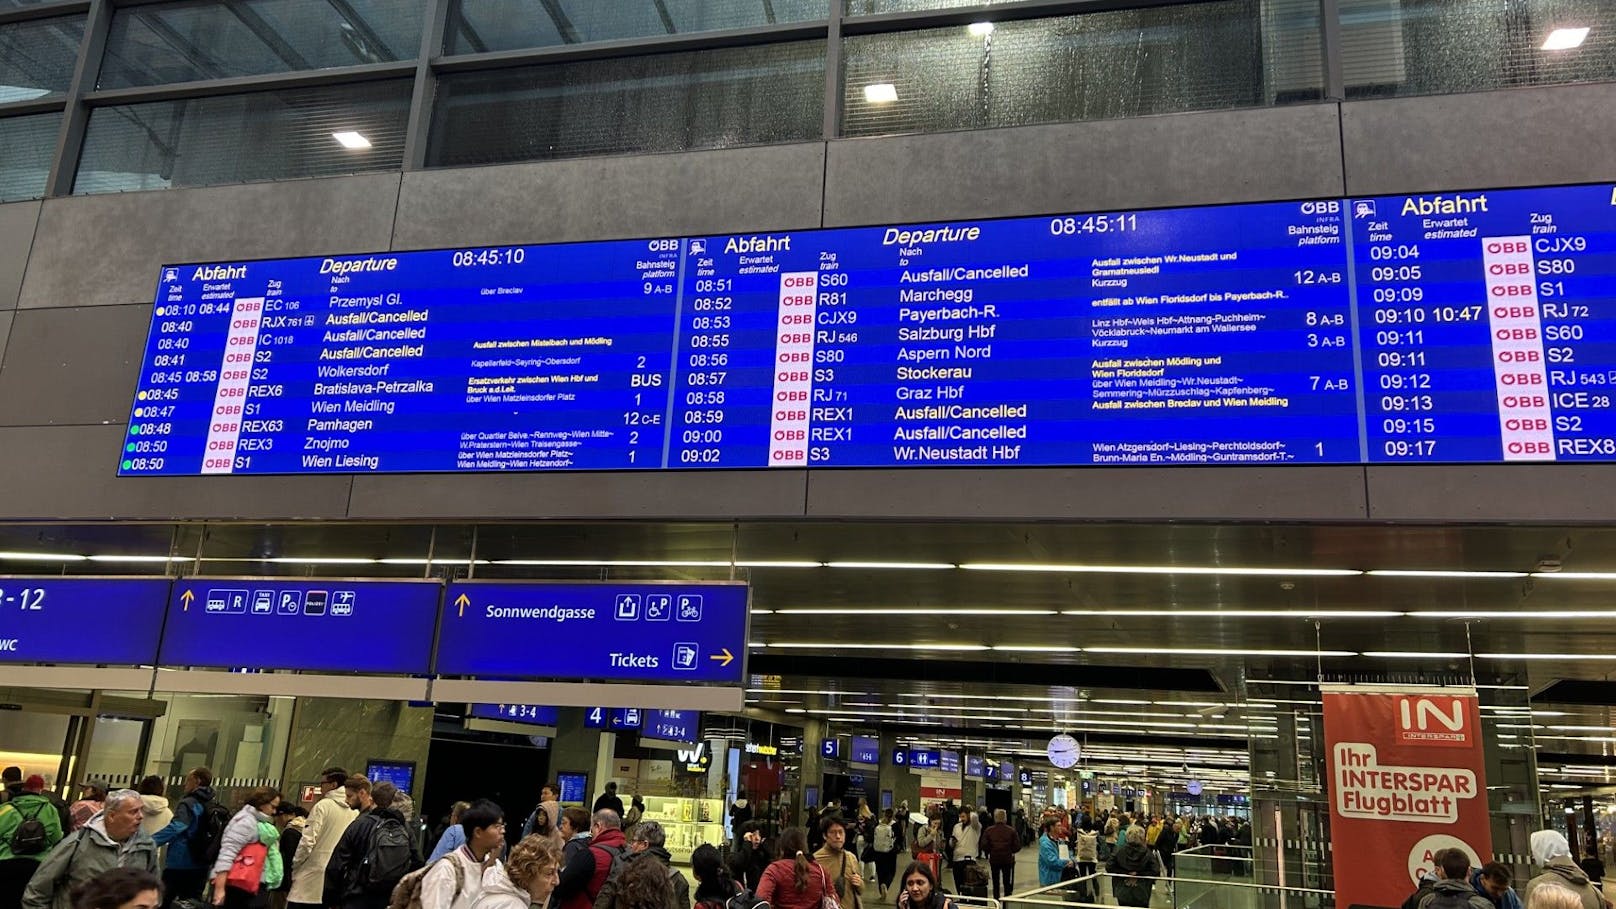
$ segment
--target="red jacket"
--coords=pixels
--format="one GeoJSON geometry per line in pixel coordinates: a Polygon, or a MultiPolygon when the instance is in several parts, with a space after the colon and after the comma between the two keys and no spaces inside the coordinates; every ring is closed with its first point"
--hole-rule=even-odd
{"type": "Polygon", "coordinates": [[[818,864],[810,860],[806,890],[800,891],[796,888],[795,860],[781,859],[773,862],[766,868],[756,892],[757,897],[768,902],[771,909],[819,909],[825,893],[826,877],[818,864]]]}
{"type": "Polygon", "coordinates": [[[591,909],[595,898],[600,892],[608,877],[612,862],[612,853],[608,849],[627,853],[627,842],[625,834],[619,829],[608,829],[592,839],[588,848],[582,853],[594,861],[594,870],[585,886],[564,901],[562,909],[591,909]]]}

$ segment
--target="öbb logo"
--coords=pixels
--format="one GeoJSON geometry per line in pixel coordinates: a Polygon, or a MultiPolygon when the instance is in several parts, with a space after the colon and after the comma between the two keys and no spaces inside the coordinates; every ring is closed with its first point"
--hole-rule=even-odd
{"type": "Polygon", "coordinates": [[[1405,744],[1464,746],[1470,745],[1469,712],[1463,699],[1416,696],[1398,697],[1398,742],[1405,744]]]}

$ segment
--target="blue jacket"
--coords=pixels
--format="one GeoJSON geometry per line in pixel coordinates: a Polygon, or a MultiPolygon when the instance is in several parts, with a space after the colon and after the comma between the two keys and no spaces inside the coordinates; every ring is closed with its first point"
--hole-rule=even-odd
{"type": "Polygon", "coordinates": [[[190,853],[190,841],[203,804],[214,799],[214,791],[209,787],[200,787],[186,795],[175,808],[173,820],[165,827],[157,831],[152,838],[157,847],[168,846],[164,868],[176,870],[203,870],[203,857],[192,857],[190,853]]]}
{"type": "Polygon", "coordinates": [[[1049,886],[1061,883],[1062,872],[1065,866],[1065,861],[1061,859],[1058,845],[1047,833],[1040,836],[1039,841],[1038,871],[1040,886],[1049,886]]]}
{"type": "Polygon", "coordinates": [[[1502,899],[1493,900],[1482,885],[1482,873],[1480,869],[1472,870],[1470,881],[1473,888],[1477,893],[1493,902],[1498,909],[1523,909],[1523,904],[1517,893],[1512,887],[1508,889],[1502,899]]]}
{"type": "Polygon", "coordinates": [[[429,865],[435,862],[440,858],[456,850],[466,842],[463,825],[456,823],[447,827],[427,861],[429,865]]]}

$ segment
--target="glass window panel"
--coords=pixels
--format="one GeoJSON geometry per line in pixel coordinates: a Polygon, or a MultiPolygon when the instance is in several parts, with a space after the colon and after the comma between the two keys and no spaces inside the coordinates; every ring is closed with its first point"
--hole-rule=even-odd
{"type": "Polygon", "coordinates": [[[1270,35],[1260,0],[1224,1],[997,23],[991,30],[962,26],[846,38],[843,135],[855,136],[1007,126],[1044,122],[1130,117],[1181,111],[1256,106],[1321,95],[1322,71],[1315,66],[1289,73],[1270,49],[1307,35],[1317,42],[1317,20],[1277,21],[1270,35]]]}
{"type": "Polygon", "coordinates": [[[923,11],[1007,4],[1018,0],[843,0],[845,15],[856,16],[900,12],[923,11]]]}
{"type": "Polygon", "coordinates": [[[1508,87],[1616,80],[1616,4],[1598,0],[1465,0],[1341,0],[1343,62],[1348,98],[1384,97],[1489,90],[1508,87]],[[1588,28],[1580,44],[1560,49],[1543,48],[1554,30],[1569,27],[1588,28]]]}
{"type": "Polygon", "coordinates": [[[801,141],[820,137],[822,131],[825,43],[812,41],[562,64],[445,76],[440,81],[428,158],[433,166],[454,166],[611,153],[650,152],[801,141]]]}
{"type": "Polygon", "coordinates": [[[24,21],[0,26],[0,104],[27,100],[66,91],[70,85],[84,30],[84,18],[80,16],[24,21]]]}
{"type": "Polygon", "coordinates": [[[199,0],[191,2],[120,8],[114,14],[99,80],[100,88],[114,88],[255,75],[416,59],[421,39],[424,0],[199,0]]]}
{"type": "Polygon", "coordinates": [[[0,202],[37,198],[43,196],[62,118],[60,111],[41,114],[0,119],[0,202]]]}
{"type": "Polygon", "coordinates": [[[93,193],[322,176],[401,168],[412,80],[388,81],[104,107],[92,111],[74,187],[75,193],[93,193]],[[346,148],[333,134],[355,132],[371,145],[364,148],[346,148]]]}
{"type": "Polygon", "coordinates": [[[601,0],[453,0],[446,41],[446,51],[458,54],[682,34],[725,29],[755,27],[827,18],[830,0],[601,0]]]}

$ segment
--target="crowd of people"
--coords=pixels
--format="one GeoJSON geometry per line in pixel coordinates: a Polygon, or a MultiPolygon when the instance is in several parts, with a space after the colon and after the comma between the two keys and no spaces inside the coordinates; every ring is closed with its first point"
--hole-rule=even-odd
{"type": "MultiPolygon", "coordinates": [[[[431,852],[423,857],[407,794],[333,766],[322,773],[321,792],[310,811],[286,804],[274,787],[253,788],[235,808],[218,802],[207,767],[186,774],[184,796],[171,804],[155,776],[134,789],[87,788],[72,805],[47,791],[42,778],[4,770],[0,792],[0,909],[631,909],[861,909],[891,900],[898,909],[956,909],[943,877],[949,871],[954,893],[985,896],[988,884],[978,862],[987,860],[995,900],[1014,893],[1016,855],[1034,839],[1023,816],[944,804],[913,815],[905,803],[876,815],[862,799],[854,809],[810,810],[808,827],[788,827],[771,839],[741,806],[733,849],[699,845],[690,858],[695,885],[671,861],[664,830],[636,797],[626,807],[611,786],[590,811],[560,805],[558,786],[544,785],[539,802],[508,839],[504,811],[489,799],[456,803],[431,852]]],[[[1212,844],[1238,872],[1252,833],[1242,819],[1045,811],[1036,837],[1039,886],[1077,880],[1073,892],[1081,902],[1102,902],[1101,878],[1121,906],[1150,907],[1157,880],[1174,877],[1176,854],[1187,848],[1212,844]]],[[[1540,872],[1517,896],[1508,867],[1492,862],[1475,869],[1465,852],[1446,849],[1401,909],[1615,909],[1572,859],[1564,835],[1540,830],[1530,841],[1540,872]]]]}

